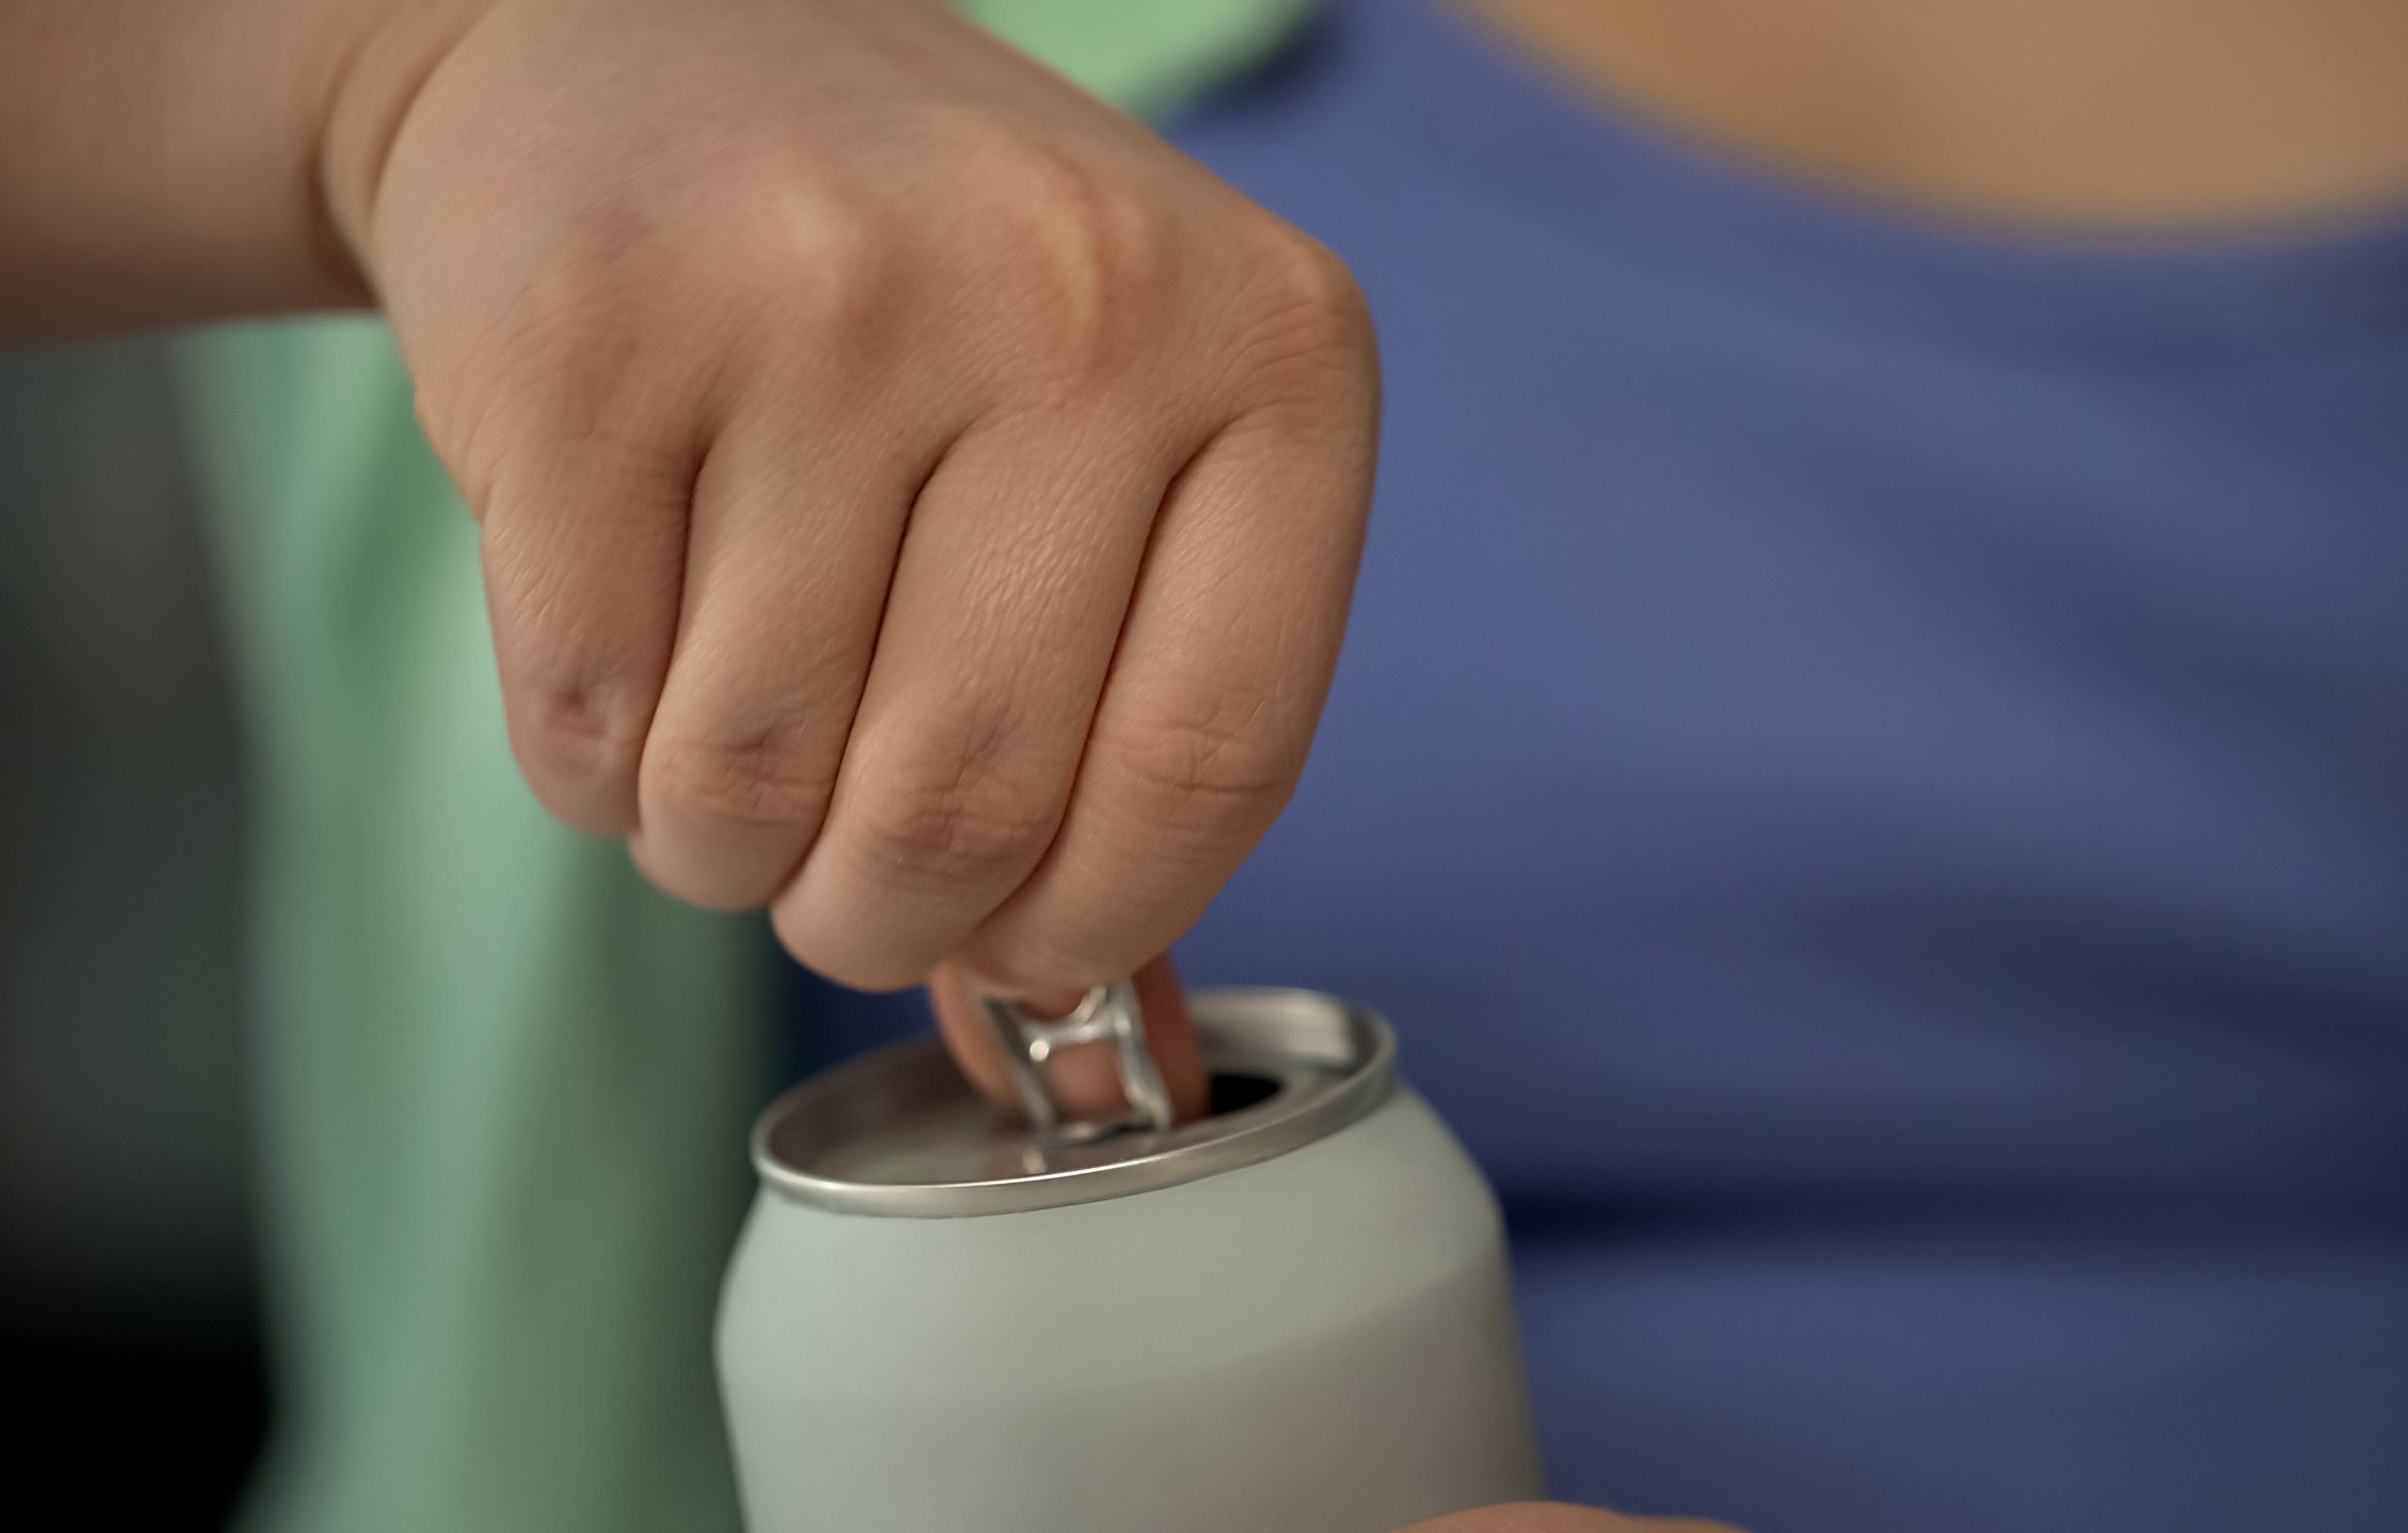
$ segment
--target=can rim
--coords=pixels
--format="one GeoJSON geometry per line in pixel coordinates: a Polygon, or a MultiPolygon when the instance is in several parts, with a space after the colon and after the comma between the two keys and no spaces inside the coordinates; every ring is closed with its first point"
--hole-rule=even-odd
{"type": "Polygon", "coordinates": [[[893,1182],[862,1180],[806,1169],[796,1151],[826,1147],[847,1129],[871,1122],[873,1109],[948,1094],[958,1100],[967,1084],[933,1037],[887,1046],[822,1072],[782,1094],[757,1119],[751,1137],[751,1158],[766,1190],[796,1202],[832,1212],[892,1217],[950,1218],[1073,1206],[1173,1186],[1266,1162],[1333,1134],[1381,1106],[1395,1090],[1395,1040],[1389,1025],[1374,1012],[1310,990],[1250,988],[1196,990],[1188,1001],[1207,1067],[1217,1073],[1262,1073],[1278,1061],[1291,1076],[1266,1100],[1168,1130],[1130,1132],[1085,1146],[1060,1146],[1066,1160],[1012,1176],[945,1181],[893,1182]]]}

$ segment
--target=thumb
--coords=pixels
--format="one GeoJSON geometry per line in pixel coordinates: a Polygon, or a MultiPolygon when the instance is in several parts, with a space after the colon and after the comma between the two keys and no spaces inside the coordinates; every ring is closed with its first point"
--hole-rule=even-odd
{"type": "MultiPolygon", "coordinates": [[[[1146,965],[1133,977],[1149,1048],[1162,1073],[1179,1121],[1203,1116],[1209,1095],[1207,1080],[1181,985],[1166,955],[1146,965]]],[[[981,1011],[979,986],[959,964],[948,961],[931,975],[928,988],[940,1028],[958,1064],[973,1083],[1000,1104],[1013,1105],[1017,1100],[995,1040],[981,1011]]],[[[1047,1064],[1054,1097],[1068,1118],[1106,1118],[1128,1109],[1111,1043],[1095,1041],[1063,1050],[1047,1064]]],[[[1081,998],[1076,991],[1020,998],[1032,1016],[1059,1017],[1070,1011],[1081,998]]]]}

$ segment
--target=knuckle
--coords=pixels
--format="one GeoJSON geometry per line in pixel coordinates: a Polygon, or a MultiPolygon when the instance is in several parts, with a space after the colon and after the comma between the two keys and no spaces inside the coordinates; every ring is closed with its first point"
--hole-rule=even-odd
{"type": "Polygon", "coordinates": [[[967,780],[958,783],[887,794],[863,806],[856,830],[869,861],[883,871],[919,880],[982,883],[1010,876],[1033,862],[1050,835],[1053,818],[1034,798],[992,777],[967,780]]]}
{"type": "Polygon", "coordinates": [[[1369,306],[1350,269],[1333,251],[1313,238],[1290,229],[1275,248],[1273,292],[1298,316],[1299,324],[1331,342],[1354,342],[1369,339],[1369,306]]]}
{"type": "Polygon", "coordinates": [[[930,737],[886,754],[872,780],[879,785],[851,814],[848,831],[864,861],[879,876],[912,883],[987,883],[1017,877],[1036,862],[1056,828],[1060,806],[1008,768],[1006,734],[998,717],[974,715],[934,731],[930,737]]]}
{"type": "Polygon", "coordinates": [[[832,769],[775,730],[738,735],[656,735],[644,750],[642,767],[643,799],[699,826],[733,833],[798,827],[816,828],[823,815],[832,782],[832,769]]]}
{"type": "Polygon", "coordinates": [[[714,387],[747,340],[773,330],[780,358],[801,350],[856,360],[888,345],[907,314],[910,270],[904,220],[876,198],[769,167],[751,179],[757,192],[668,211],[619,208],[593,209],[574,222],[541,276],[517,294],[481,340],[463,350],[455,373],[467,393],[482,378],[481,406],[507,409],[531,392],[550,413],[608,421],[649,415],[666,399],[689,399],[714,387]]]}
{"type": "Polygon", "coordinates": [[[1285,806],[1301,767],[1301,753],[1281,737],[1275,700],[1262,694],[1227,688],[1194,697],[1155,702],[1144,716],[1100,737],[1097,743],[1117,774],[1115,789],[1125,815],[1152,834],[1214,844],[1255,837],[1264,832],[1285,806]]]}
{"type": "Polygon", "coordinates": [[[1074,395],[1123,376],[1136,359],[1168,283],[1174,242],[1157,202],[1126,178],[1066,154],[1021,145],[1008,152],[987,182],[987,194],[995,199],[989,224],[1006,289],[1025,310],[1022,331],[1062,392],[1074,395]]]}
{"type": "Polygon", "coordinates": [[[849,358],[871,355],[887,345],[908,311],[910,263],[906,234],[898,218],[871,199],[823,190],[788,192],[755,206],[729,244],[760,289],[772,294],[817,347],[849,358]]]}
{"type": "Polygon", "coordinates": [[[1247,323],[1237,330],[1239,369],[1250,387],[1271,404],[1286,402],[1324,405],[1329,402],[1364,400],[1376,394],[1376,345],[1369,305],[1350,271],[1332,252],[1309,237],[1283,227],[1266,243],[1256,287],[1257,302],[1247,323]]]}
{"type": "Polygon", "coordinates": [[[523,687],[510,715],[512,745],[530,784],[548,810],[568,823],[597,831],[616,832],[626,829],[643,735],[643,711],[624,688],[606,684],[572,683],[523,687]]]}

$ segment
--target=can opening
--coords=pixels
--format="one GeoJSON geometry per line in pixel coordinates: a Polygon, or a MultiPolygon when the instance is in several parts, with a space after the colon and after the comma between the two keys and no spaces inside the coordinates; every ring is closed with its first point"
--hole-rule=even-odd
{"type": "Polygon", "coordinates": [[[1166,1187],[1264,1162],[1337,1132],[1387,1100],[1394,1083],[1392,1036],[1377,1016],[1316,992],[1256,988],[1197,990],[1188,1000],[1209,1074],[1208,1117],[1164,1130],[1089,1132],[1069,1142],[1015,1121],[972,1086],[934,1037],[895,1045],[830,1069],[792,1089],[762,1115],[753,1139],[753,1161],[768,1188],[793,1200],[837,1212],[941,1218],[1029,1210],[1088,1202],[1166,1187]]]}
{"type": "Polygon", "coordinates": [[[1208,1116],[1217,1117],[1242,1111],[1265,1101],[1281,1092],[1281,1083],[1275,1079],[1251,1073],[1216,1073],[1209,1078],[1208,1116]]]}
{"type": "MultiPolygon", "coordinates": [[[[1280,1095],[1286,1084],[1276,1078],[1247,1072],[1214,1072],[1208,1077],[1208,1101],[1204,1120],[1217,1119],[1255,1107],[1280,1095]]],[[[1038,1139],[1058,1146],[1088,1146],[1149,1131],[1141,1126],[1123,1122],[1093,1122],[1067,1121],[1036,1132],[1038,1139]]]]}

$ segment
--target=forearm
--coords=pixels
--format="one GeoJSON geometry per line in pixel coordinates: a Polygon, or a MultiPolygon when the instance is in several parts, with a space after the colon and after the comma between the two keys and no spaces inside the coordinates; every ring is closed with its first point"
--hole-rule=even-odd
{"type": "MultiPolygon", "coordinates": [[[[375,62],[394,0],[7,0],[0,8],[0,341],[53,340],[147,324],[365,303],[367,288],[334,228],[324,191],[328,138],[345,80],[375,62]]],[[[374,137],[373,124],[346,125],[352,137],[374,137]]]]}

